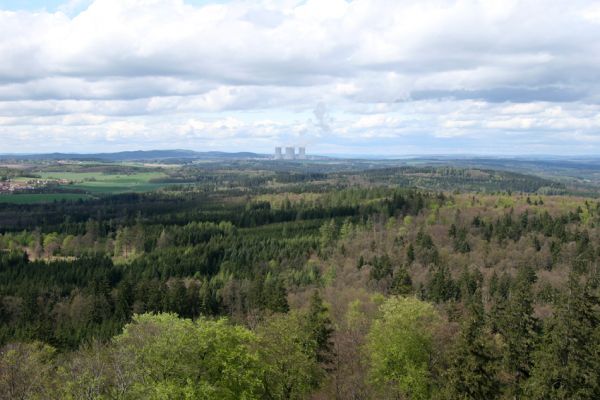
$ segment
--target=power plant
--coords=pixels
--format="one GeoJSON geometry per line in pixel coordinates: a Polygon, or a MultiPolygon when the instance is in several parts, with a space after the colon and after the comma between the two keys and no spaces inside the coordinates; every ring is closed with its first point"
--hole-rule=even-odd
{"type": "Polygon", "coordinates": [[[283,148],[281,147],[275,147],[275,151],[274,158],[276,160],[306,160],[306,147],[298,147],[298,153],[296,153],[296,148],[292,146],[285,146],[285,153],[282,152],[283,148]]]}
{"type": "Polygon", "coordinates": [[[295,148],[293,147],[286,147],[285,150],[285,154],[284,158],[287,160],[294,160],[295,158],[295,148]]]}

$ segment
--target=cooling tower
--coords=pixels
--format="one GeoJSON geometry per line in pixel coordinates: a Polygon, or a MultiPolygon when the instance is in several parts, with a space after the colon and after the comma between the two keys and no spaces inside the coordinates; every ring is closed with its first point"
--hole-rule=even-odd
{"type": "Polygon", "coordinates": [[[304,160],[305,158],[306,160],[306,154],[305,147],[299,147],[298,150],[298,159],[304,160]]]}
{"type": "Polygon", "coordinates": [[[294,160],[295,158],[295,148],[293,147],[286,147],[285,150],[285,159],[288,160],[294,160]]]}

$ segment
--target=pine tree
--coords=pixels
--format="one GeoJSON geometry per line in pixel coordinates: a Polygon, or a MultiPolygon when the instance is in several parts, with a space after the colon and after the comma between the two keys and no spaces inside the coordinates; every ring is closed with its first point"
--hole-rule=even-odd
{"type": "Polygon", "coordinates": [[[407,248],[407,253],[406,251],[407,259],[408,263],[410,264],[414,262],[415,260],[415,252],[414,247],[412,243],[410,243],[407,248]]]}
{"type": "Polygon", "coordinates": [[[287,301],[287,292],[284,283],[277,277],[272,277],[270,273],[268,273],[263,286],[263,299],[265,308],[274,312],[280,312],[284,313],[289,311],[289,305],[287,301]]]}
{"type": "Polygon", "coordinates": [[[124,280],[121,284],[116,296],[115,305],[115,316],[119,321],[123,322],[127,322],[131,316],[131,310],[134,301],[133,286],[129,280],[124,280]]]}
{"type": "Polygon", "coordinates": [[[572,274],[569,279],[568,291],[564,299],[558,304],[558,308],[555,314],[547,323],[541,345],[534,357],[534,366],[528,386],[529,397],[533,399],[600,399],[600,341],[598,299],[591,291],[588,285],[580,284],[578,275],[572,274]]]}
{"type": "Polygon", "coordinates": [[[440,266],[436,267],[432,267],[430,273],[430,278],[427,283],[426,290],[426,298],[436,303],[445,302],[452,299],[457,300],[460,296],[460,289],[452,277],[450,272],[446,266],[440,266]]]}
{"type": "Polygon", "coordinates": [[[478,290],[478,296],[473,296],[468,306],[469,310],[462,327],[460,335],[452,356],[450,367],[446,374],[446,382],[444,393],[447,399],[458,400],[490,400],[498,398],[500,386],[497,374],[497,358],[494,354],[491,341],[488,335],[485,322],[485,315],[481,295],[478,290]]]}
{"type": "Polygon", "coordinates": [[[390,294],[401,295],[407,295],[412,293],[413,289],[412,284],[412,280],[405,267],[401,265],[396,271],[393,276],[393,278],[390,289],[390,294]]]}
{"type": "Polygon", "coordinates": [[[538,321],[534,316],[532,286],[534,280],[531,276],[532,269],[525,268],[521,270],[515,284],[510,293],[506,308],[498,315],[501,321],[499,330],[506,344],[504,359],[506,367],[513,379],[513,384],[510,390],[512,398],[517,399],[522,398],[523,388],[523,383],[530,375],[532,367],[532,355],[537,343],[539,327],[538,321]]]}
{"type": "Polygon", "coordinates": [[[217,302],[214,295],[214,291],[212,290],[208,281],[204,281],[200,287],[199,291],[200,305],[200,310],[201,314],[206,315],[213,315],[217,313],[217,302]]]}
{"type": "Polygon", "coordinates": [[[107,277],[99,277],[94,282],[92,287],[93,293],[93,305],[89,319],[92,323],[100,324],[111,316],[112,308],[110,292],[110,285],[107,277]]]}
{"type": "Polygon", "coordinates": [[[333,349],[332,337],[334,330],[329,316],[329,312],[327,308],[324,304],[319,292],[315,290],[311,298],[307,316],[307,327],[309,334],[316,344],[316,357],[318,362],[324,364],[330,363],[332,357],[333,349]]]}

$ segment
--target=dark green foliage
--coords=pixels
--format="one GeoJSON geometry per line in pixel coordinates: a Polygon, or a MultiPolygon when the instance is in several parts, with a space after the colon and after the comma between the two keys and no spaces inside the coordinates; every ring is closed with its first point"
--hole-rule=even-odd
{"type": "Polygon", "coordinates": [[[430,235],[420,230],[416,236],[415,247],[415,259],[421,263],[425,265],[430,265],[439,263],[439,254],[433,240],[430,235]]]}
{"type": "Polygon", "coordinates": [[[468,268],[464,268],[459,278],[458,282],[458,286],[460,289],[461,297],[467,302],[471,300],[473,296],[481,296],[477,292],[481,293],[483,282],[483,277],[481,273],[478,269],[470,270],[468,268]]]}
{"type": "Polygon", "coordinates": [[[523,395],[524,382],[529,378],[533,365],[532,355],[538,343],[539,324],[534,315],[534,302],[532,290],[532,286],[536,279],[534,271],[529,268],[521,269],[514,285],[511,289],[509,297],[506,301],[506,306],[497,318],[499,325],[499,331],[505,341],[504,362],[507,370],[511,375],[510,395],[520,399],[523,395]]]}
{"type": "Polygon", "coordinates": [[[411,263],[415,261],[415,252],[414,247],[412,243],[410,243],[407,248],[406,254],[408,262],[411,263]]]}
{"type": "Polygon", "coordinates": [[[314,291],[310,300],[306,323],[309,334],[316,345],[316,356],[319,363],[326,365],[330,363],[333,355],[333,348],[332,337],[334,330],[329,316],[329,312],[322,299],[318,291],[314,291]]]}
{"type": "Polygon", "coordinates": [[[393,278],[390,289],[390,294],[397,295],[407,295],[413,292],[412,280],[410,276],[405,267],[399,267],[394,273],[393,278]]]}
{"type": "Polygon", "coordinates": [[[471,249],[469,244],[467,240],[467,232],[466,228],[460,228],[456,233],[456,234],[453,241],[453,247],[456,252],[464,253],[468,253],[471,249]]]}
{"type": "Polygon", "coordinates": [[[589,286],[580,282],[581,277],[571,274],[568,290],[566,294],[557,305],[556,313],[545,324],[544,333],[540,347],[534,356],[534,365],[528,385],[528,394],[531,399],[595,399],[600,397],[600,335],[599,328],[600,316],[598,299],[589,286]]]}
{"type": "Polygon", "coordinates": [[[390,258],[386,253],[382,256],[376,256],[372,259],[370,263],[372,267],[371,268],[370,275],[371,279],[380,280],[384,278],[392,275],[393,269],[392,262],[390,258]]]}
{"type": "Polygon", "coordinates": [[[437,303],[452,300],[456,300],[460,298],[460,289],[458,285],[452,277],[447,267],[443,266],[432,267],[430,271],[430,278],[426,286],[426,297],[427,299],[437,303]]]}
{"type": "Polygon", "coordinates": [[[498,358],[485,323],[485,315],[480,296],[475,296],[469,307],[468,313],[465,318],[456,346],[451,355],[450,367],[447,371],[445,377],[444,396],[449,399],[490,400],[499,398],[500,382],[498,376],[498,358]]]}
{"type": "Polygon", "coordinates": [[[267,277],[264,282],[263,294],[264,298],[264,307],[269,310],[273,312],[286,312],[290,309],[287,300],[287,292],[285,287],[281,279],[267,277]]]}

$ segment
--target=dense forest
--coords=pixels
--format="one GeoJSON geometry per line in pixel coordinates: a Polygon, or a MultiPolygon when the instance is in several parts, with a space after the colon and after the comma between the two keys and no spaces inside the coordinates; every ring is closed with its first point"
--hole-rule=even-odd
{"type": "Polygon", "coordinates": [[[167,186],[155,192],[108,195],[92,199],[35,204],[0,204],[0,399],[579,399],[600,399],[600,201],[570,194],[563,183],[518,173],[449,167],[329,168],[281,163],[277,169],[266,170],[263,162],[231,165],[185,165],[158,179],[167,186]]]}

